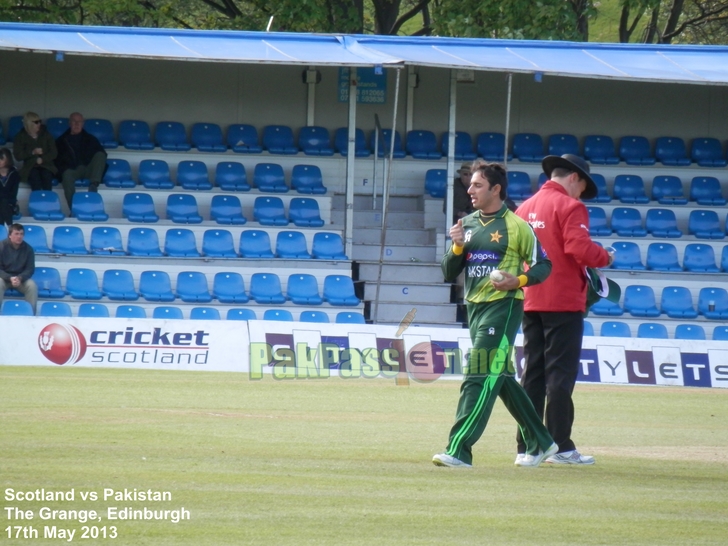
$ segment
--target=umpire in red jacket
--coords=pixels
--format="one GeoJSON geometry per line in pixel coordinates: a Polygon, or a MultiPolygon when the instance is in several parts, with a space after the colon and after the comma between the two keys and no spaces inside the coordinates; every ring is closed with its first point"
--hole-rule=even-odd
{"type": "MultiPolygon", "coordinates": [[[[525,288],[525,299],[523,325],[525,364],[522,383],[538,414],[545,418],[546,427],[559,447],[559,452],[545,460],[552,463],[589,465],[594,463],[594,457],[580,454],[571,437],[574,414],[572,395],[577,376],[580,359],[587,289],[586,267],[605,267],[611,262],[611,254],[590,239],[588,211],[579,198],[589,199],[597,196],[597,187],[590,175],[589,165],[580,157],[571,154],[545,157],[541,165],[549,179],[536,194],[521,205],[516,213],[531,224],[539,240],[552,263],[552,273],[543,283],[525,288]]],[[[518,458],[526,451],[520,432],[518,438],[518,458]]]]}

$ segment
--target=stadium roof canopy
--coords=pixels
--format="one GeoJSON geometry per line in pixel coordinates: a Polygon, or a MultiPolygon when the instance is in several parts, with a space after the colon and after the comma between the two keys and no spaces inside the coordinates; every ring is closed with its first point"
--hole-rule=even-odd
{"type": "Polygon", "coordinates": [[[319,34],[235,31],[209,31],[6,23],[0,23],[0,50],[51,52],[66,54],[165,60],[295,65],[374,66],[402,67],[408,65],[518,73],[541,73],[548,75],[587,78],[720,85],[728,84],[728,47],[716,46],[611,44],[454,38],[319,34]]]}

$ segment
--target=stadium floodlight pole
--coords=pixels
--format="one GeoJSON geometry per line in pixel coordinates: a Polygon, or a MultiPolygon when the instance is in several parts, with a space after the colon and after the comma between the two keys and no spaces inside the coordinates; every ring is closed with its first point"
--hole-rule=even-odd
{"type": "Polygon", "coordinates": [[[393,158],[397,120],[398,101],[400,84],[401,67],[396,67],[396,74],[395,94],[394,98],[392,130],[390,137],[389,158],[385,165],[385,174],[382,191],[382,203],[383,207],[382,220],[382,227],[380,241],[380,252],[375,300],[375,304],[373,316],[373,322],[376,324],[379,320],[379,300],[382,274],[385,246],[387,226],[387,220],[389,193],[389,188],[391,176],[391,167],[393,158]]]}
{"type": "Polygon", "coordinates": [[[504,151],[503,164],[507,173],[508,151],[509,132],[510,122],[511,101],[512,93],[512,73],[507,73],[507,80],[508,83],[507,88],[507,93],[506,116],[505,132],[504,143],[504,151]]]}

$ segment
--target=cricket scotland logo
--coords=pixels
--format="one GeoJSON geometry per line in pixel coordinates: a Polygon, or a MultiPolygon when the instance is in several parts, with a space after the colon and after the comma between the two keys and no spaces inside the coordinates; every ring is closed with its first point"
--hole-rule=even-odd
{"type": "Polygon", "coordinates": [[[50,361],[58,365],[75,364],[85,355],[87,347],[87,343],[82,333],[75,327],[52,323],[43,328],[38,337],[38,346],[42,354],[50,361]]]}

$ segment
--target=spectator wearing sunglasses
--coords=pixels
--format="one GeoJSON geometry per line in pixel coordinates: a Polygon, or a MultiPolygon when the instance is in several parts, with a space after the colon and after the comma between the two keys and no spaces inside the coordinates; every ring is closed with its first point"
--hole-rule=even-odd
{"type": "Polygon", "coordinates": [[[13,153],[16,160],[23,163],[20,172],[20,181],[29,183],[32,190],[52,190],[52,181],[57,171],[54,161],[57,155],[57,149],[54,139],[43,124],[37,113],[27,112],[23,118],[23,124],[24,128],[19,131],[13,142],[13,153]]]}

